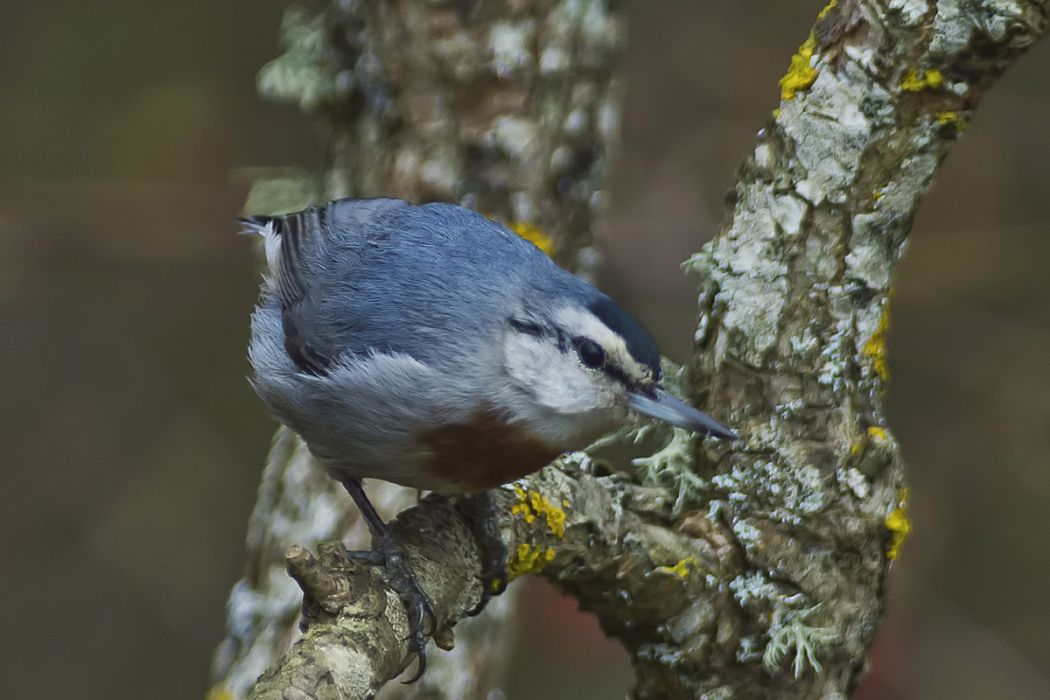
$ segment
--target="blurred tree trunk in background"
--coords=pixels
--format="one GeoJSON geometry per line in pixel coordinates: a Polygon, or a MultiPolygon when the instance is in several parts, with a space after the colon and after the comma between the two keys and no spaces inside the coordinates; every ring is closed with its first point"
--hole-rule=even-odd
{"type": "MultiPolygon", "coordinates": [[[[1046,0],[840,0],[825,7],[781,82],[781,102],[740,171],[722,234],[689,261],[703,276],[694,356],[683,388],[700,404],[741,431],[736,445],[705,443],[678,433],[631,473],[614,473],[584,454],[569,455],[537,475],[493,492],[513,575],[539,572],[576,597],[628,651],[635,665],[637,698],[845,697],[858,683],[882,610],[885,576],[908,530],[902,461],[882,414],[889,285],[921,196],[985,90],[1046,29],[1046,0]]],[[[319,180],[290,177],[258,185],[249,209],[292,209],[326,197],[386,195],[457,201],[555,241],[560,261],[589,269],[595,257],[589,247],[618,115],[610,80],[620,35],[611,7],[599,1],[413,2],[337,2],[315,12],[289,11],[285,34],[287,53],[261,72],[261,90],[323,116],[331,139],[332,168],[319,180]]],[[[254,678],[288,649],[297,612],[296,590],[284,571],[284,547],[357,534],[346,497],[316,468],[295,436],[279,430],[250,530],[248,574],[231,595],[229,635],[216,656],[216,687],[242,697],[254,678]]],[[[402,610],[368,604],[383,597],[380,580],[353,574],[348,591],[338,557],[322,547],[320,562],[300,548],[288,560],[307,592],[312,624],[301,642],[263,677],[253,697],[286,697],[367,697],[408,665],[402,610]]],[[[479,557],[466,527],[448,499],[429,497],[393,524],[414,560],[435,563],[421,579],[443,620],[458,621],[479,599],[479,557]]],[[[480,617],[477,632],[457,628],[457,656],[432,652],[435,667],[413,691],[431,697],[483,697],[492,682],[498,650],[479,660],[484,640],[496,640],[505,605],[480,617]]]]}

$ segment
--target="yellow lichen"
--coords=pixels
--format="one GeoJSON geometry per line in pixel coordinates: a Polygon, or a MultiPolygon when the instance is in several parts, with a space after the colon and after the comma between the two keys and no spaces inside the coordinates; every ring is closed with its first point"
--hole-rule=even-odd
{"type": "Polygon", "coordinates": [[[816,45],[816,36],[812,32],[791,59],[788,70],[779,82],[782,100],[787,101],[792,100],[798,92],[806,90],[810,87],[817,77],[817,71],[811,64],[816,45]]]}
{"type": "MultiPolygon", "coordinates": [[[[511,506],[511,515],[520,517],[529,526],[535,525],[546,530],[546,535],[561,539],[565,537],[566,521],[565,511],[555,505],[536,490],[527,490],[516,482],[512,487],[518,501],[511,506]]],[[[547,545],[524,542],[516,546],[511,558],[506,567],[507,581],[541,570],[556,557],[556,548],[547,545]]],[[[567,508],[570,504],[569,500],[562,500],[567,508]]]]}
{"type": "Polygon", "coordinates": [[[555,251],[556,245],[555,239],[547,233],[533,224],[522,221],[515,221],[506,225],[519,236],[531,242],[545,254],[550,255],[555,251]]]}
{"type": "Polygon", "coordinates": [[[234,694],[227,688],[220,686],[210,688],[205,697],[205,700],[234,700],[234,694]]]}
{"type": "Polygon", "coordinates": [[[885,428],[878,426],[869,426],[866,431],[866,437],[859,437],[852,442],[849,449],[850,456],[854,458],[858,457],[873,443],[878,446],[885,443],[889,440],[889,434],[885,428]]]}
{"type": "Polygon", "coordinates": [[[837,5],[837,0],[831,0],[825,7],[821,9],[817,16],[817,20],[818,22],[826,18],[830,13],[837,5]]]}
{"type": "Polygon", "coordinates": [[[864,344],[862,351],[864,356],[868,358],[875,373],[884,382],[888,380],[889,374],[886,350],[886,334],[889,322],[889,303],[887,299],[884,306],[878,325],[875,331],[864,344]]]}
{"type": "Polygon", "coordinates": [[[527,496],[524,490],[519,486],[515,484],[514,489],[520,501],[512,506],[511,511],[512,515],[519,515],[524,519],[526,523],[531,525],[536,520],[536,515],[531,509],[528,504],[527,496]]]}
{"type": "Polygon", "coordinates": [[[914,69],[906,74],[900,85],[902,90],[910,92],[919,92],[929,89],[938,89],[943,83],[943,75],[940,70],[934,69],[920,71],[914,69]]]}
{"type": "MultiPolygon", "coordinates": [[[[817,78],[817,71],[812,64],[814,54],[816,50],[816,35],[812,31],[791,59],[787,73],[780,79],[781,96],[784,101],[792,100],[799,92],[807,90],[817,78]]],[[[824,19],[837,4],[837,0],[833,0],[820,11],[817,17],[818,22],[824,19]]],[[[773,112],[775,117],[779,117],[779,108],[773,112]]]]}
{"type": "Polygon", "coordinates": [[[521,486],[515,483],[513,487],[519,503],[514,504],[511,509],[511,513],[522,517],[527,524],[531,525],[541,516],[544,520],[549,532],[560,539],[564,538],[566,517],[565,511],[552,503],[536,490],[525,491],[521,486]]]}
{"type": "Polygon", "coordinates": [[[656,569],[659,572],[677,576],[683,579],[687,579],[692,570],[699,568],[699,562],[695,557],[689,556],[680,560],[673,566],[661,566],[656,569]]]}
{"type": "Polygon", "coordinates": [[[968,120],[958,112],[954,111],[944,111],[936,114],[936,120],[940,126],[959,132],[964,131],[969,125],[968,120]]]}
{"type": "Polygon", "coordinates": [[[912,530],[912,524],[907,514],[909,494],[907,487],[900,489],[898,497],[898,506],[886,516],[884,523],[886,528],[891,534],[891,539],[886,553],[887,559],[891,561],[896,560],[903,544],[912,530]]]}
{"type": "Polygon", "coordinates": [[[516,548],[513,556],[506,566],[508,582],[530,573],[541,571],[549,561],[553,560],[555,552],[553,548],[545,548],[541,546],[533,546],[527,543],[521,543],[516,548]]]}

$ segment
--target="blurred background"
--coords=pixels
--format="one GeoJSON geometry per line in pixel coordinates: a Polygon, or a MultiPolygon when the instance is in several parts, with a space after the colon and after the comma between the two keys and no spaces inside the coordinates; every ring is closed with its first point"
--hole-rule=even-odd
{"type": "MultiPolygon", "coordinates": [[[[254,72],[276,54],[281,2],[122,0],[99,2],[6,0],[0,6],[0,352],[3,379],[0,439],[10,450],[0,473],[0,528],[7,553],[0,577],[0,698],[201,698],[213,648],[221,637],[227,589],[241,572],[243,536],[273,426],[246,383],[245,341],[257,279],[254,256],[232,222],[244,200],[252,166],[321,167],[322,139],[293,109],[264,103],[254,95],[254,72]]],[[[909,460],[915,530],[891,576],[891,602],[862,695],[866,698],[1050,698],[1050,500],[1050,129],[1050,46],[1042,45],[1019,63],[987,97],[923,205],[895,288],[890,339],[890,418],[909,460]]],[[[822,2],[627,2],[630,23],[623,155],[614,173],[603,285],[646,322],[673,358],[685,358],[692,333],[695,279],[676,276],[677,265],[716,231],[735,169],[778,99],[776,83],[822,2]]],[[[625,655],[599,635],[595,623],[538,581],[530,583],[516,664],[507,687],[509,699],[621,698],[630,678],[625,655]]]]}

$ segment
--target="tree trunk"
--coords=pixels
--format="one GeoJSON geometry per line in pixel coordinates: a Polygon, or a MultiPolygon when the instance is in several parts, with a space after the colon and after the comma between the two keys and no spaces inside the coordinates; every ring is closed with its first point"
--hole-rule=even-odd
{"type": "MultiPolygon", "coordinates": [[[[1046,28],[1047,0],[840,0],[824,8],[781,82],[781,101],[739,174],[722,233],[689,262],[703,277],[695,348],[685,387],[694,400],[741,432],[737,444],[703,442],[679,433],[631,474],[613,472],[584,453],[569,454],[538,474],[493,492],[512,577],[536,571],[574,595],[631,654],[636,670],[635,698],[844,697],[857,685],[882,611],[884,578],[908,530],[902,461],[881,411],[886,381],[885,340],[891,279],[921,196],[985,90],[1046,28]]],[[[330,10],[321,20],[325,61],[346,60],[347,77],[332,69],[330,84],[286,70],[287,83],[333,107],[334,181],[355,183],[327,193],[391,194],[462,201],[491,214],[532,222],[556,235],[571,261],[587,244],[615,110],[607,87],[618,34],[603,3],[376,3],[342,16],[330,10]]],[[[311,624],[303,638],[259,680],[250,697],[352,697],[368,697],[408,665],[404,613],[376,573],[347,568],[335,547],[320,547],[318,559],[300,547],[289,551],[288,566],[306,592],[311,624]]],[[[478,551],[452,500],[432,496],[401,514],[394,524],[444,622],[460,620],[480,599],[478,551]]],[[[295,528],[341,508],[324,485],[308,490],[290,484],[280,495],[295,508],[267,507],[265,487],[252,531],[276,542],[310,544],[295,528]]],[[[268,473],[282,471],[306,454],[290,435],[279,438],[268,473]]],[[[264,580],[288,588],[270,566],[264,580]]]]}

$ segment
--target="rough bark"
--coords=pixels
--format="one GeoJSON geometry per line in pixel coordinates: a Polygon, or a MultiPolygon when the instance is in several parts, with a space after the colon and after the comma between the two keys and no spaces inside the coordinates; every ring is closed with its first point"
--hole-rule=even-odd
{"type": "MultiPolygon", "coordinates": [[[[299,636],[303,594],[289,574],[286,556],[290,546],[315,547],[322,542],[339,541],[356,548],[368,548],[368,531],[343,490],[321,470],[291,430],[278,429],[263,475],[255,508],[249,523],[245,576],[234,585],[227,605],[227,635],[215,652],[211,700],[224,700],[245,697],[260,675],[284,655],[299,636]]],[[[456,648],[451,653],[431,653],[430,669],[422,680],[411,687],[392,683],[383,694],[383,699],[410,698],[431,700],[485,698],[497,687],[508,640],[502,630],[512,622],[515,597],[511,591],[488,606],[485,616],[467,620],[457,628],[456,648]]],[[[417,492],[378,481],[366,485],[378,512],[389,517],[417,503],[417,492]]]]}
{"type": "MultiPolygon", "coordinates": [[[[563,264],[586,273],[598,260],[591,238],[604,203],[605,176],[612,143],[618,131],[619,102],[612,71],[621,46],[620,24],[606,3],[536,0],[496,2],[331,2],[289,7],[282,30],[285,53],[259,73],[259,90],[266,98],[293,103],[322,123],[329,141],[330,166],[320,176],[296,172],[262,173],[245,205],[249,214],[288,211],[335,197],[389,195],[411,199],[456,201],[507,222],[554,255],[563,264]]],[[[228,606],[227,635],[216,652],[213,674],[213,697],[244,697],[258,676],[281,657],[299,636],[301,593],[286,571],[285,552],[292,545],[313,549],[323,541],[341,541],[354,548],[367,548],[367,533],[345,493],[314,464],[304,446],[283,428],[275,438],[249,527],[246,576],[233,587],[228,606]]],[[[484,615],[457,625],[454,652],[431,651],[428,674],[411,688],[390,683],[382,697],[482,699],[496,686],[508,638],[504,631],[514,608],[513,589],[488,605],[484,615]]],[[[376,481],[367,485],[380,513],[388,517],[416,502],[416,492],[376,481]]]]}
{"type": "MultiPolygon", "coordinates": [[[[1046,30],[1047,0],[841,0],[824,9],[782,81],[781,102],[739,173],[723,232],[689,262],[703,276],[695,350],[686,386],[693,399],[740,431],[743,440],[729,446],[678,435],[631,473],[614,473],[584,454],[569,455],[539,474],[493,492],[513,576],[538,571],[578,598],[629,651],[636,667],[636,698],[846,697],[862,676],[867,651],[882,612],[884,579],[908,528],[902,460],[881,410],[886,381],[885,339],[892,274],[923,193],[954,140],[966,128],[984,90],[1046,30]]],[[[251,697],[367,697],[408,663],[403,612],[373,573],[349,569],[331,549],[321,548],[319,561],[300,548],[289,554],[289,566],[305,589],[313,621],[302,641],[262,677],[251,697]]],[[[460,619],[480,598],[478,552],[451,500],[432,497],[398,516],[397,527],[444,623],[460,619]]]]}

